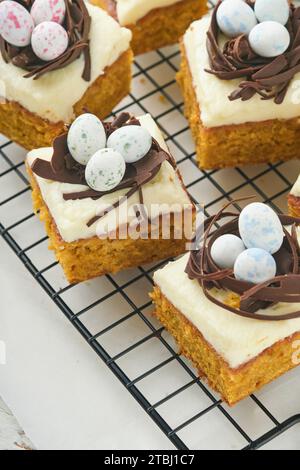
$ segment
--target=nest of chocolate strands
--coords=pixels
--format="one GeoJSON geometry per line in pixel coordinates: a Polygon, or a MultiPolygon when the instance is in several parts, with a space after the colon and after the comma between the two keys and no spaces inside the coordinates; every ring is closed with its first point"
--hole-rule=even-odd
{"type": "Polygon", "coordinates": [[[204,232],[200,249],[190,252],[189,260],[185,271],[190,279],[198,281],[206,297],[215,304],[231,312],[240,316],[258,320],[278,321],[296,318],[300,318],[300,309],[288,314],[263,313],[264,309],[282,302],[287,303],[300,303],[300,250],[297,235],[297,228],[300,224],[300,218],[284,215],[279,215],[284,234],[284,240],[280,249],[274,256],[277,267],[277,273],[275,277],[265,282],[258,284],[254,284],[236,279],[232,269],[220,269],[214,262],[211,255],[211,248],[215,240],[222,235],[227,234],[239,235],[238,224],[239,214],[226,211],[227,207],[238,201],[233,201],[228,204],[214,216],[204,221],[204,232]],[[235,293],[239,298],[239,309],[223,302],[214,296],[212,291],[213,287],[235,293]],[[225,218],[232,219],[219,228],[215,228],[216,223],[225,218]]]}
{"type": "MultiPolygon", "coordinates": [[[[240,99],[244,101],[251,99],[256,94],[260,95],[264,100],[274,99],[275,104],[281,104],[284,100],[290,83],[296,73],[300,72],[300,8],[290,4],[290,15],[286,27],[290,35],[290,46],[286,52],[274,58],[264,58],[254,53],[250,46],[246,35],[241,35],[226,42],[222,49],[219,44],[219,37],[220,31],[217,21],[217,11],[222,1],[219,2],[214,9],[210,26],[207,35],[207,49],[209,57],[210,67],[206,72],[210,73],[222,80],[228,80],[244,78],[237,89],[229,96],[229,101],[240,99]]],[[[248,0],[247,3],[253,8],[253,1],[248,0]]]]}
{"type": "MultiPolygon", "coordinates": [[[[142,186],[152,180],[159,172],[164,161],[168,161],[175,169],[175,163],[171,156],[164,150],[160,146],[156,140],[152,137],[152,145],[148,153],[141,159],[134,163],[127,163],[125,174],[122,180],[116,187],[111,190],[103,192],[94,190],[90,188],[84,191],[78,191],[64,194],[64,200],[75,200],[89,198],[97,200],[107,194],[112,193],[124,189],[128,189],[125,195],[101,214],[88,221],[87,225],[90,226],[103,217],[109,212],[117,208],[130,197],[134,194],[138,192],[139,202],[143,206],[143,195],[142,186]]],[[[37,175],[43,178],[54,181],[71,184],[87,185],[85,177],[85,166],[75,161],[70,152],[68,147],[67,140],[68,132],[65,133],[55,138],[53,144],[53,154],[50,162],[39,158],[35,159],[31,167],[33,172],[37,175]]],[[[127,125],[135,125],[139,126],[140,122],[129,114],[124,112],[117,116],[113,121],[103,123],[108,138],[115,130],[127,125]]]]}
{"type": "MultiPolygon", "coordinates": [[[[33,51],[31,45],[24,47],[19,47],[11,45],[0,36],[0,51],[3,59],[6,63],[10,63],[28,72],[23,77],[37,79],[46,73],[63,68],[76,60],[83,54],[84,58],[84,66],[82,74],[82,78],[86,81],[90,81],[91,77],[91,64],[89,42],[89,36],[91,24],[91,19],[85,4],[84,0],[64,0],[66,8],[66,12],[64,21],[62,25],[67,32],[69,41],[68,46],[65,52],[54,60],[48,61],[44,61],[38,58],[33,51]]],[[[25,8],[30,11],[35,0],[14,0],[25,8]]]]}

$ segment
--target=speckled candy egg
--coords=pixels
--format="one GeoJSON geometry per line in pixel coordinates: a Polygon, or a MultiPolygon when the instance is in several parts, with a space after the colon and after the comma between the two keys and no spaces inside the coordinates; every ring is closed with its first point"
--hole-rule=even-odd
{"type": "Polygon", "coordinates": [[[45,21],[52,21],[62,25],[65,17],[66,9],[64,0],[35,0],[32,7],[30,12],[36,26],[37,25],[45,21]]]}
{"type": "Polygon", "coordinates": [[[283,25],[287,23],[289,16],[289,5],[287,0],[256,0],[255,4],[255,8],[254,8],[256,16],[259,22],[270,21],[275,21],[283,25]]]}
{"type": "Polygon", "coordinates": [[[57,23],[49,21],[45,21],[36,26],[33,31],[31,41],[32,48],[37,57],[45,61],[49,61],[53,60],[57,58],[65,52],[68,46],[68,35],[66,31],[62,26],[57,23]]]}
{"type": "Polygon", "coordinates": [[[279,23],[272,21],[265,21],[255,26],[251,31],[249,35],[249,43],[253,51],[257,54],[262,57],[270,58],[278,56],[283,53],[288,49],[290,42],[290,35],[288,31],[284,26],[279,23]]]}
{"type": "Polygon", "coordinates": [[[6,41],[12,45],[20,47],[24,47],[30,44],[32,32],[34,28],[34,23],[32,18],[28,11],[21,5],[13,1],[8,1],[6,0],[0,3],[0,34],[6,41]]]}
{"type": "Polygon", "coordinates": [[[110,148],[106,148],[97,151],[90,159],[86,167],[85,175],[87,183],[91,188],[97,191],[108,191],[114,189],[121,181],[125,173],[126,165],[124,159],[120,153],[110,148]]]}
{"type": "Polygon", "coordinates": [[[272,255],[266,251],[262,249],[258,248],[250,248],[241,253],[236,260],[234,267],[234,274],[236,279],[252,283],[257,284],[270,280],[276,276],[276,263],[272,255]]]}
{"type": "Polygon", "coordinates": [[[253,203],[246,206],[242,211],[239,218],[239,229],[240,235],[244,243],[247,248],[260,248],[272,254],[276,253],[282,245],[284,236],[282,225],[278,216],[270,207],[262,203],[253,203]]]}
{"type": "Polygon", "coordinates": [[[151,147],[152,143],[152,137],[148,130],[140,126],[132,125],[128,125],[118,129],[111,134],[108,139],[107,143],[107,147],[112,148],[120,153],[124,158],[126,163],[133,163],[139,160],[145,156],[149,151],[151,147]]]}
{"type": "Polygon", "coordinates": [[[242,0],[223,0],[218,9],[217,14],[217,22],[220,29],[226,36],[231,37],[236,37],[242,34],[248,34],[257,23],[256,17],[252,8],[248,5],[242,0]]]}
{"type": "Polygon", "coordinates": [[[86,113],[78,117],[72,124],[69,130],[67,138],[68,147],[71,154],[76,161],[83,165],[86,165],[92,156],[99,150],[105,147],[106,143],[106,135],[104,127],[100,119],[92,114],[86,113]]]}
{"type": "Polygon", "coordinates": [[[211,255],[213,260],[217,266],[223,269],[229,268],[233,268],[236,260],[240,253],[242,253],[245,249],[244,243],[238,236],[231,234],[225,234],[217,238],[212,245],[211,250],[211,255]]]}

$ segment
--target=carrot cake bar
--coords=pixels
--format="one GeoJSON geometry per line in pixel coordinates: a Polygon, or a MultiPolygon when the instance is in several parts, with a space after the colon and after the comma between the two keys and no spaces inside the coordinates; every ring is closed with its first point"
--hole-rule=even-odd
{"type": "Polygon", "coordinates": [[[120,25],[125,26],[131,30],[133,34],[132,43],[132,49],[136,55],[177,43],[192,21],[201,18],[207,10],[207,4],[206,0],[109,0],[90,0],[94,4],[100,6],[108,11],[113,17],[119,21],[120,25]]]}
{"type": "Polygon", "coordinates": [[[261,203],[248,204],[240,214],[222,212],[207,220],[200,249],[193,251],[154,273],[155,288],[152,297],[155,304],[155,315],[175,338],[182,353],[191,360],[200,373],[228,404],[232,405],[292,368],[299,364],[300,316],[300,266],[299,261],[300,219],[289,216],[278,216],[267,206],[261,203]],[[232,219],[213,232],[214,224],[224,215],[232,219]]]}
{"type": "Polygon", "coordinates": [[[81,0],[58,0],[54,2],[48,0],[8,1],[0,2],[0,96],[0,132],[29,150],[51,145],[54,137],[63,131],[65,123],[69,123],[86,109],[102,118],[110,114],[113,108],[130,91],[132,54],[130,47],[131,33],[128,29],[122,27],[106,12],[81,0]]]}
{"type": "Polygon", "coordinates": [[[50,244],[70,283],[80,282],[107,273],[114,273],[122,269],[178,255],[186,251],[186,244],[192,237],[194,214],[194,207],[186,191],[173,159],[158,128],[149,114],[135,119],[127,113],[123,113],[111,122],[102,123],[96,116],[86,113],[75,119],[68,132],[54,139],[53,148],[42,148],[28,152],[27,167],[32,184],[34,208],[40,212],[40,217],[45,223],[50,240],[50,244]]]}
{"type": "Polygon", "coordinates": [[[261,0],[254,2],[245,2],[241,0],[235,0],[228,2],[218,2],[212,13],[193,23],[186,32],[181,43],[182,62],[177,78],[183,94],[186,114],[195,141],[198,162],[200,167],[209,169],[292,159],[300,157],[300,101],[299,97],[300,63],[300,9],[288,4],[287,0],[283,0],[283,12],[276,10],[276,6],[268,9],[263,17],[260,13],[261,0]]]}
{"type": "Polygon", "coordinates": [[[298,217],[300,217],[300,174],[290,193],[288,199],[288,204],[291,215],[298,217]]]}

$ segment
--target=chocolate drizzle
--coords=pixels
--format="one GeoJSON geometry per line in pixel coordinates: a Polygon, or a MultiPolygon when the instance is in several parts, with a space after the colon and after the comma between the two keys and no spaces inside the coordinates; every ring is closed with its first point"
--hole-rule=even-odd
{"type": "MultiPolygon", "coordinates": [[[[175,168],[175,163],[170,155],[162,149],[156,140],[152,138],[152,146],[148,153],[140,160],[134,163],[126,164],[126,169],[124,177],[117,187],[109,191],[103,192],[99,192],[90,188],[84,191],[78,191],[71,193],[64,194],[64,200],[75,200],[89,198],[96,200],[107,194],[113,193],[119,190],[128,189],[125,195],[102,213],[97,215],[86,224],[90,226],[103,217],[109,212],[119,206],[138,191],[140,204],[143,204],[142,186],[154,178],[158,173],[163,162],[167,161],[175,168]]],[[[32,171],[37,175],[45,179],[65,183],[87,185],[85,178],[85,167],[74,160],[69,151],[67,143],[67,132],[53,140],[53,154],[50,162],[39,158],[35,159],[31,167],[32,171]]],[[[140,123],[135,117],[130,117],[129,113],[122,113],[111,122],[104,123],[107,137],[118,128],[128,125],[140,125],[140,123]]]]}
{"type": "MultiPolygon", "coordinates": [[[[82,78],[86,81],[90,81],[91,77],[91,64],[89,42],[89,36],[91,23],[91,19],[85,4],[84,0],[65,0],[66,13],[64,22],[62,26],[65,28],[68,34],[69,42],[67,50],[59,57],[51,61],[43,61],[36,56],[33,51],[31,45],[22,48],[13,46],[7,42],[0,36],[0,51],[3,59],[6,63],[10,63],[28,72],[23,77],[37,79],[46,73],[63,68],[76,60],[83,54],[84,58],[84,68],[82,74],[82,78]]],[[[15,0],[29,11],[35,0],[15,0]]]]}
{"type": "MultiPolygon", "coordinates": [[[[229,100],[233,100],[240,99],[244,101],[251,99],[255,94],[259,94],[264,100],[274,99],[275,104],[281,104],[285,97],[290,83],[296,73],[300,72],[300,8],[290,4],[290,14],[288,22],[286,26],[289,32],[291,39],[289,49],[283,54],[274,58],[263,58],[254,53],[250,47],[248,39],[246,35],[242,35],[226,42],[222,50],[219,45],[218,40],[220,32],[217,22],[216,15],[221,2],[220,0],[213,11],[210,27],[207,34],[207,48],[211,70],[205,70],[223,80],[230,80],[234,79],[245,78],[234,92],[229,95],[229,100]]],[[[254,2],[250,0],[246,2],[253,7],[254,2]]]]}
{"type": "Polygon", "coordinates": [[[190,279],[197,279],[206,297],[215,304],[235,314],[252,319],[275,321],[291,319],[300,317],[300,310],[290,313],[281,315],[260,313],[264,309],[280,302],[293,303],[300,303],[300,252],[296,227],[300,225],[300,218],[283,215],[279,215],[283,228],[285,236],[282,247],[275,256],[277,267],[276,277],[266,282],[257,285],[247,282],[237,280],[234,276],[232,269],[220,269],[214,262],[211,256],[211,247],[215,240],[220,236],[227,233],[234,234],[239,236],[238,225],[239,214],[225,211],[234,202],[230,202],[214,216],[204,221],[204,232],[201,249],[191,252],[185,271],[190,279]],[[223,302],[212,294],[213,287],[237,294],[240,304],[238,308],[223,302]],[[213,228],[217,222],[225,218],[231,218],[231,220],[212,232],[213,228]],[[284,227],[292,226],[291,233],[284,227]]]}

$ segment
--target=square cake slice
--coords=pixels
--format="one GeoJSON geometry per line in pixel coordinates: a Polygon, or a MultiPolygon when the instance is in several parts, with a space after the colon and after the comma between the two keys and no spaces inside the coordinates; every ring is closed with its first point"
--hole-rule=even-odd
{"type": "Polygon", "coordinates": [[[135,55],[141,54],[150,51],[169,45],[176,44],[191,22],[202,17],[207,12],[207,4],[206,0],[135,0],[131,1],[125,0],[91,0],[93,4],[97,5],[107,10],[113,17],[119,21],[120,25],[125,26],[131,30],[133,34],[131,46],[135,55]]]}
{"type": "MultiPolygon", "coordinates": [[[[268,251],[255,248],[250,249],[240,248],[241,241],[237,236],[245,234],[241,229],[238,233],[237,218],[211,233],[211,241],[201,247],[199,251],[194,251],[169,264],[154,273],[155,288],[151,296],[155,305],[155,315],[164,326],[174,337],[182,354],[188,358],[213,389],[219,393],[224,401],[233,405],[284,373],[300,364],[300,268],[299,263],[300,219],[281,215],[282,226],[293,226],[291,233],[287,227],[283,241],[279,229],[278,233],[282,244],[278,252],[274,253],[275,266],[268,251]],[[226,244],[221,250],[216,248],[215,242],[226,244]],[[273,274],[266,273],[272,264],[275,268],[273,274]],[[235,253],[234,245],[237,241],[240,254],[235,253]],[[271,264],[264,264],[264,257],[271,260],[271,264]],[[225,240],[220,238],[230,236],[225,240]]],[[[265,231],[263,218],[259,224],[258,210],[266,215],[266,210],[260,202],[254,206],[254,218],[257,218],[254,231],[249,230],[248,219],[245,225],[247,231],[245,241],[251,232],[254,239],[258,233],[263,234],[263,239],[273,243],[275,230],[268,224],[269,233],[265,231]]]]}
{"type": "MultiPolygon", "coordinates": [[[[290,34],[290,46],[286,53],[270,58],[263,57],[253,52],[249,44],[249,36],[237,32],[234,37],[225,36],[220,29],[217,20],[217,11],[221,4],[219,1],[213,12],[190,25],[181,42],[181,66],[177,77],[184,99],[185,111],[195,143],[198,163],[201,168],[212,169],[242,165],[281,161],[300,157],[300,137],[299,60],[293,56],[294,38],[299,32],[299,23],[291,19],[299,14],[299,10],[291,6],[290,19],[284,30],[290,34]]],[[[276,34],[273,37],[275,47],[276,34]]]]}
{"type": "Polygon", "coordinates": [[[75,120],[68,133],[56,138],[52,148],[42,148],[29,152],[26,163],[32,186],[34,207],[44,222],[50,241],[50,248],[54,250],[69,282],[75,283],[108,273],[115,273],[123,269],[178,255],[186,251],[186,244],[192,237],[195,208],[188,195],[174,161],[157,126],[149,114],[135,119],[127,113],[123,113],[110,123],[95,122],[96,117],[85,113],[75,120]],[[95,141],[100,150],[95,152],[93,148],[95,141]]]}
{"type": "MultiPolygon", "coordinates": [[[[69,124],[79,115],[87,110],[102,118],[109,115],[116,104],[130,92],[132,53],[130,48],[131,32],[121,26],[106,12],[82,0],[65,0],[66,14],[62,27],[67,31],[69,42],[65,52],[53,60],[41,60],[33,51],[32,46],[16,47],[5,41],[0,28],[0,133],[29,150],[51,145],[54,137],[63,132],[65,124],[69,124]]],[[[33,0],[29,0],[26,4],[28,16],[33,6],[33,0]]],[[[25,12],[24,2],[18,1],[25,12]]],[[[33,30],[32,36],[40,25],[33,30]]],[[[40,55],[45,52],[36,50],[40,55]]],[[[56,27],[61,27],[53,22],[56,27]]]]}
{"type": "Polygon", "coordinates": [[[290,193],[288,197],[288,201],[289,211],[291,215],[296,217],[300,217],[300,174],[290,193]]]}

